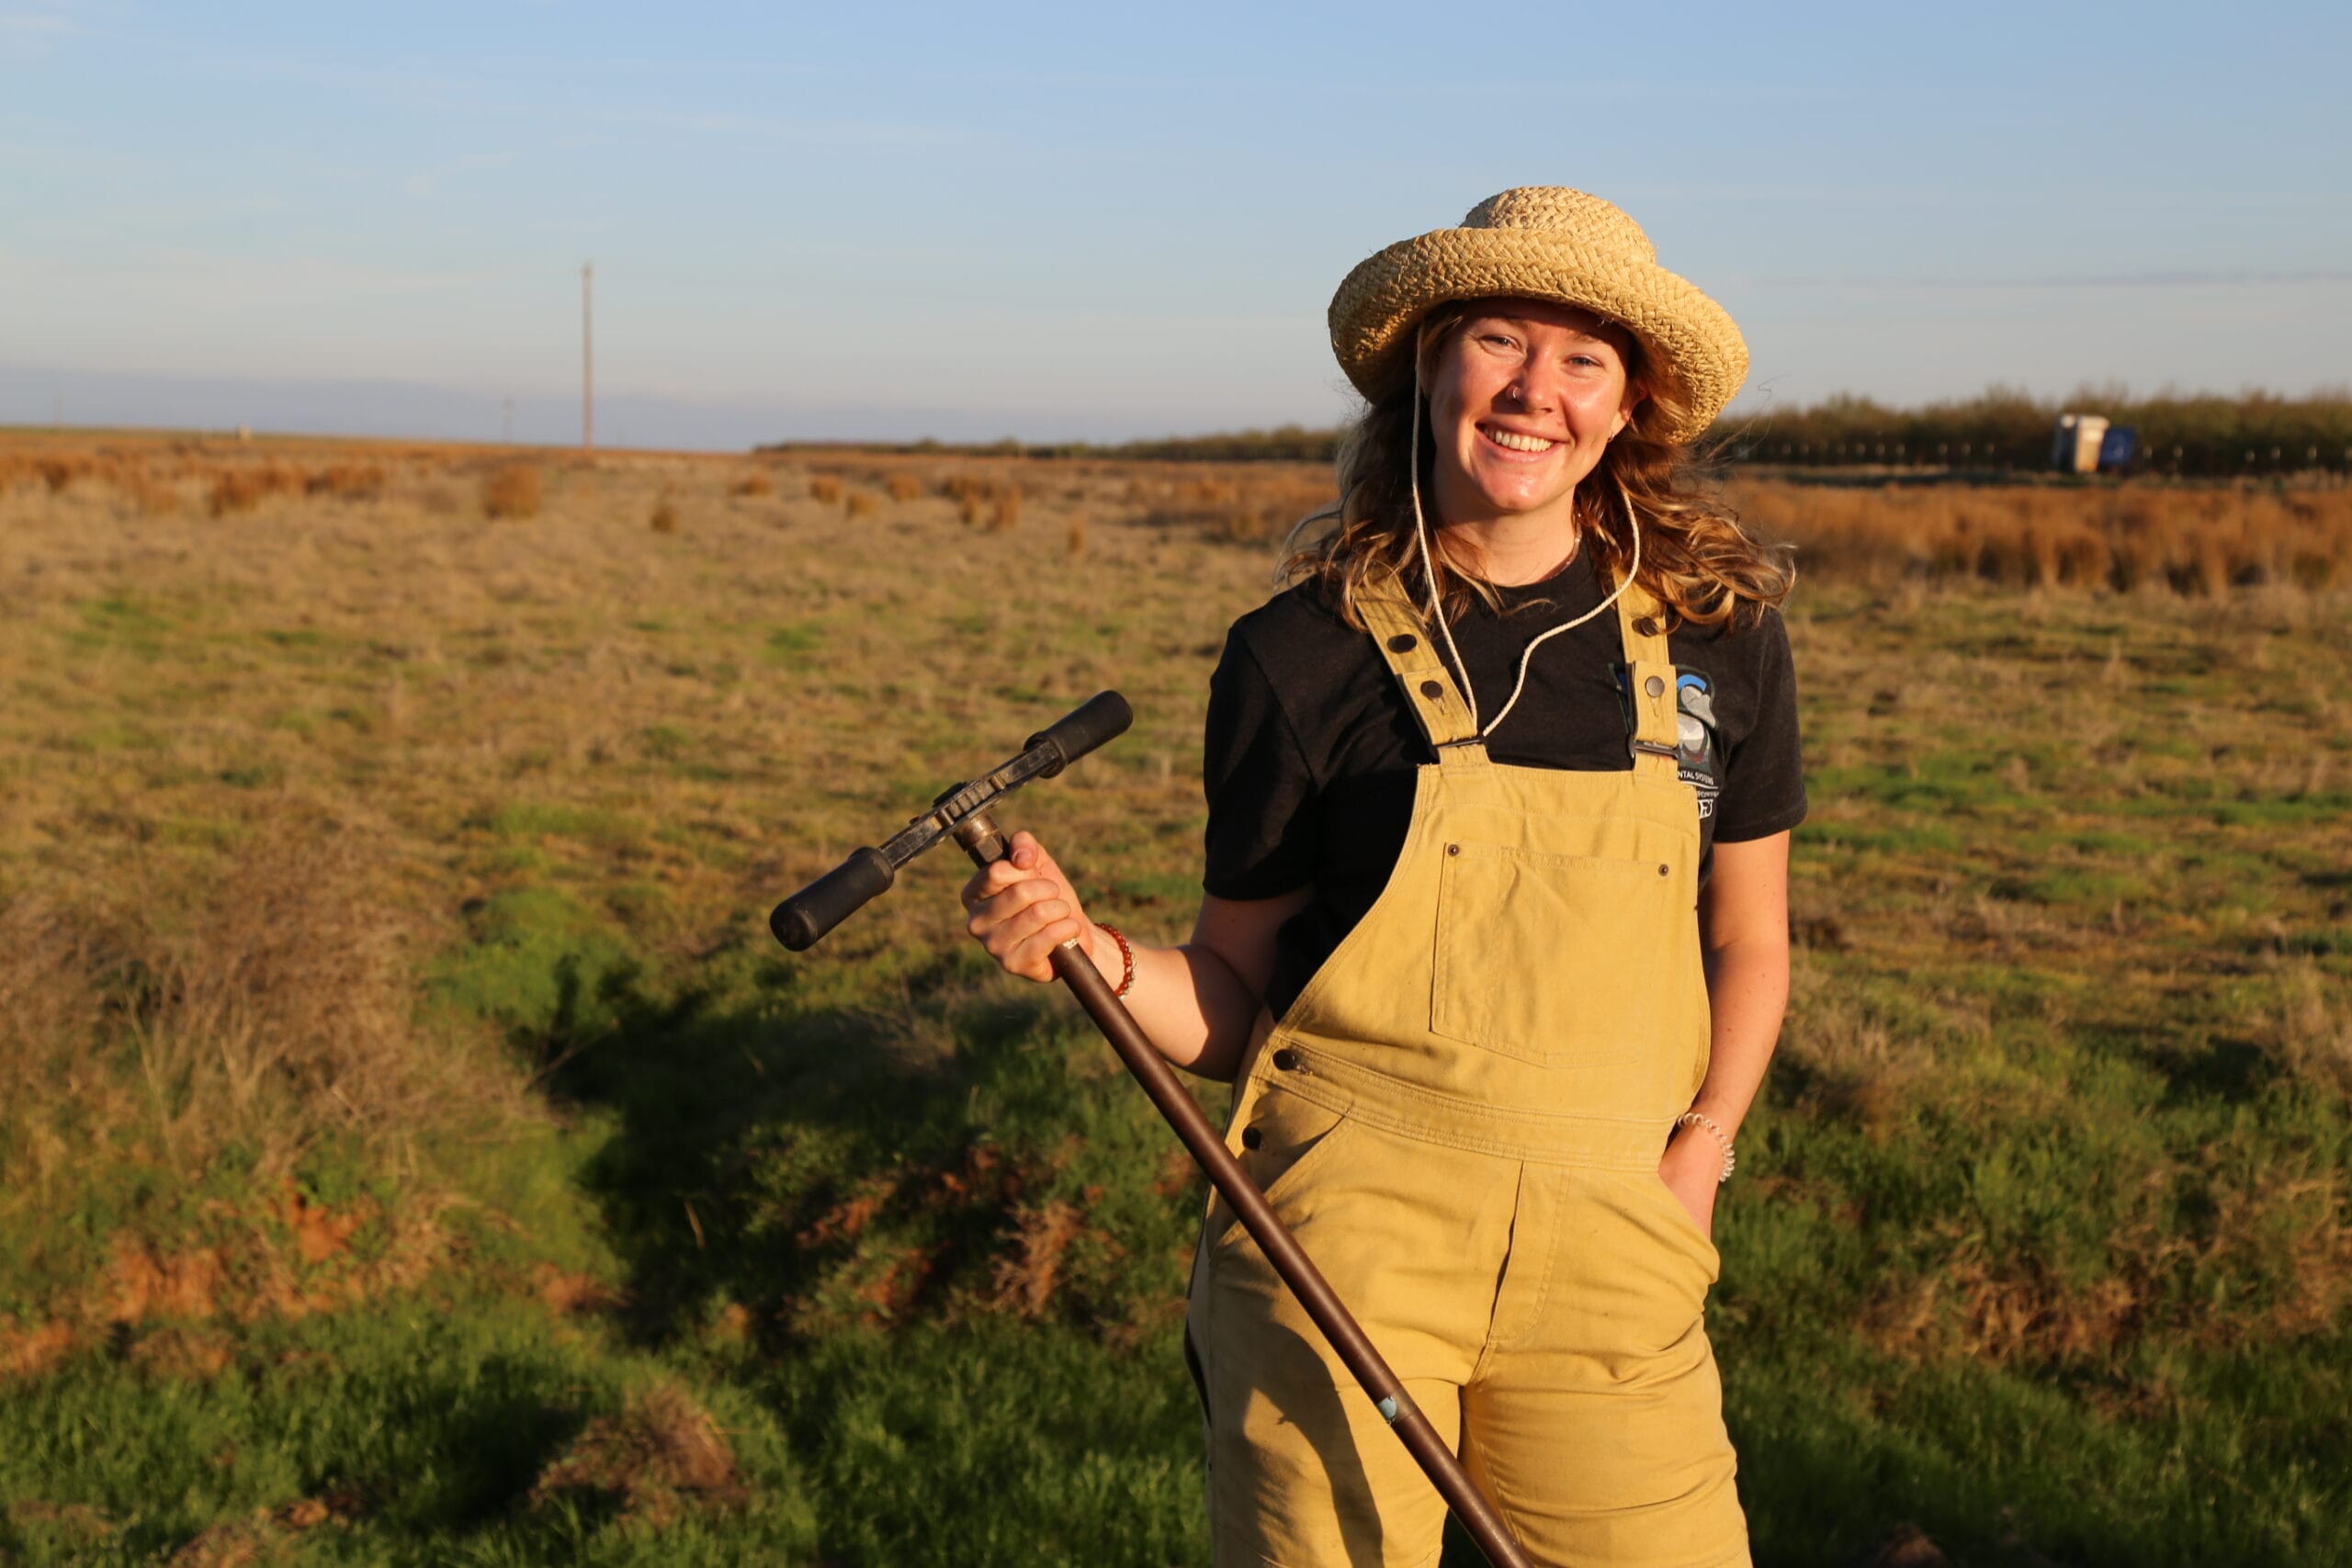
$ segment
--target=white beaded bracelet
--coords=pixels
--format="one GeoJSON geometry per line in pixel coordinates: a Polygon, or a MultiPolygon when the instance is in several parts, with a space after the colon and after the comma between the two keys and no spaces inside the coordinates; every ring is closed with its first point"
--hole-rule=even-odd
{"type": "Polygon", "coordinates": [[[1684,1112],[1676,1119],[1674,1127],[1678,1130],[1686,1125],[1696,1124],[1702,1126],[1722,1146],[1724,1158],[1718,1179],[1719,1184],[1728,1181],[1736,1167],[1736,1154],[1733,1141],[1713,1120],[1702,1113],[1693,1111],[1684,1112]]]}

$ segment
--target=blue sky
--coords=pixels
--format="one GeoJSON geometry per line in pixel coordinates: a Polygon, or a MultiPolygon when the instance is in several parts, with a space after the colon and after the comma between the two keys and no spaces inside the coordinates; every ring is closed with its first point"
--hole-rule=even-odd
{"type": "Polygon", "coordinates": [[[1971,393],[1997,379],[2054,395],[2086,382],[2300,391],[2352,379],[2352,7],[1582,6],[1453,20],[1434,6],[955,6],[142,5],[121,0],[0,0],[0,420],[163,422],[496,437],[507,398],[520,438],[576,435],[580,263],[595,261],[600,434],[609,441],[725,446],[781,435],[1107,437],[1337,419],[1348,405],[1322,327],[1330,290],[1356,260],[1517,183],[1574,184],[1617,200],[1647,227],[1664,262],[1723,300],[1748,333],[1755,400],[1803,404],[1845,389],[1906,402],[1971,393]]]}

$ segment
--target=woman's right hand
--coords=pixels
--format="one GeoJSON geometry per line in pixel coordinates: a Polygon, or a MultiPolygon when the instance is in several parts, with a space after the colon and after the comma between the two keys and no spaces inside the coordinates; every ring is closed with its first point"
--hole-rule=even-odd
{"type": "Polygon", "coordinates": [[[961,900],[968,914],[967,931],[1008,973],[1035,981],[1048,982],[1055,978],[1049,955],[1056,947],[1076,937],[1087,945],[1091,957],[1096,930],[1084,915],[1073,888],[1056,863],[1034,836],[1023,829],[1012,836],[1010,855],[978,870],[961,890],[961,900]]]}

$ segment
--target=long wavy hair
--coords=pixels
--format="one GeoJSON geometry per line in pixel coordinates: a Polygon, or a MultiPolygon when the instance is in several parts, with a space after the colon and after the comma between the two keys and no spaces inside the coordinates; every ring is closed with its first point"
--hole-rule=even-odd
{"type": "MultiPolygon", "coordinates": [[[[1683,624],[1748,626],[1787,599],[1795,573],[1787,551],[1760,544],[1744,531],[1735,512],[1705,479],[1690,445],[1662,439],[1658,433],[1679,424],[1688,407],[1666,364],[1654,362],[1635,339],[1627,364],[1628,381],[1645,392],[1630,421],[1577,489],[1574,505],[1581,549],[1590,549],[1604,586],[1614,582],[1633,558],[1626,506],[1639,513],[1639,582],[1662,606],[1665,631],[1683,624]]],[[[1358,596],[1394,577],[1424,619],[1431,594],[1415,535],[1408,462],[1418,463],[1424,507],[1432,492],[1436,438],[1421,408],[1419,449],[1408,457],[1420,389],[1433,380],[1438,359],[1478,301],[1457,301],[1435,307],[1418,326],[1416,352],[1399,355],[1342,440],[1337,458],[1338,502],[1294,528],[1279,573],[1286,580],[1319,579],[1349,625],[1362,628],[1358,596]]],[[[1475,592],[1492,608],[1500,605],[1495,587],[1448,559],[1440,519],[1432,524],[1430,558],[1446,619],[1458,619],[1475,592]]]]}

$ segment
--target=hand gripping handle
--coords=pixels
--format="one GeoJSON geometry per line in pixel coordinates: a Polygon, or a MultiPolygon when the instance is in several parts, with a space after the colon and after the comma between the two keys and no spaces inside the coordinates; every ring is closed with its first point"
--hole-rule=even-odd
{"type": "Polygon", "coordinates": [[[1134,713],[1124,697],[1113,690],[1097,694],[1045,730],[1030,737],[1023,746],[1024,752],[1045,744],[1052,749],[1057,758],[1040,776],[1049,778],[1057,775],[1068,764],[1125,732],[1131,726],[1134,713]]]}
{"type": "Polygon", "coordinates": [[[853,852],[842,864],[777,905],[771,916],[771,930],[781,943],[792,952],[805,951],[859,908],[891,886],[896,872],[888,859],[876,849],[863,847],[853,852]]]}

